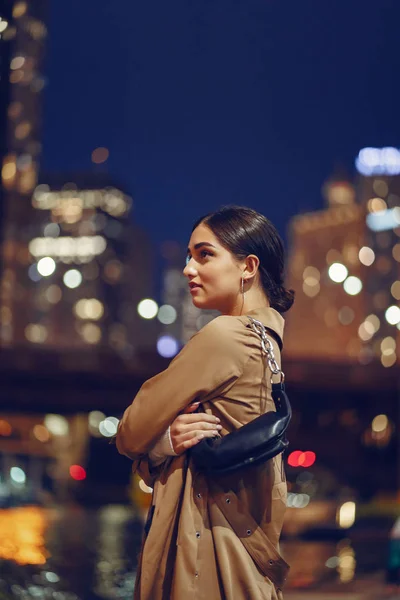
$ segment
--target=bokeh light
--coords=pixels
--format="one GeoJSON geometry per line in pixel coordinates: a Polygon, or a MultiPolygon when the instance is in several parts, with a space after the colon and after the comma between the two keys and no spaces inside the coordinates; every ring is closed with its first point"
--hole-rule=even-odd
{"type": "Polygon", "coordinates": [[[363,286],[361,280],[357,277],[353,276],[349,276],[344,282],[343,287],[346,293],[353,296],[356,295],[361,292],[363,286]]]}
{"type": "Polygon", "coordinates": [[[26,475],[23,469],[19,467],[12,467],[10,470],[10,477],[13,482],[19,484],[24,484],[26,481],[26,475]]]}
{"type": "Polygon", "coordinates": [[[107,417],[102,421],[100,422],[99,427],[99,432],[105,437],[111,437],[115,435],[117,433],[119,421],[120,420],[115,417],[107,417]]]}
{"type": "Polygon", "coordinates": [[[155,318],[158,312],[158,305],[154,300],[150,299],[143,299],[138,305],[137,309],[140,316],[145,319],[151,319],[155,318]]]}
{"type": "Polygon", "coordinates": [[[98,299],[94,298],[85,299],[83,298],[76,303],[74,307],[74,311],[77,317],[81,319],[96,320],[100,320],[104,313],[104,305],[98,299]]]}
{"type": "Polygon", "coordinates": [[[167,325],[171,324],[175,322],[177,317],[177,312],[175,308],[173,306],[169,305],[163,305],[159,308],[158,312],[157,317],[159,321],[163,324],[167,325]]]}
{"type": "Polygon", "coordinates": [[[26,339],[31,342],[40,344],[45,342],[48,334],[47,329],[44,325],[40,324],[31,323],[26,326],[24,331],[26,339]]]}
{"type": "Polygon", "coordinates": [[[82,481],[87,478],[86,477],[86,471],[82,466],[78,465],[71,465],[69,469],[69,471],[71,478],[77,481],[82,481]]]}
{"type": "Polygon", "coordinates": [[[373,250],[369,247],[364,246],[360,249],[359,254],[359,259],[362,264],[366,266],[371,266],[373,263],[375,259],[375,254],[373,250]]]}
{"type": "Polygon", "coordinates": [[[352,526],[355,521],[356,509],[356,505],[353,501],[349,501],[342,504],[339,508],[337,516],[337,521],[340,528],[348,528],[352,526]]]}
{"type": "Polygon", "coordinates": [[[93,163],[97,164],[101,164],[105,162],[106,162],[109,157],[109,151],[107,148],[103,147],[99,147],[94,150],[93,151],[91,156],[92,160],[93,163]]]}
{"type": "Polygon", "coordinates": [[[179,350],[179,344],[177,340],[173,337],[169,335],[164,335],[159,338],[157,342],[157,350],[160,355],[165,358],[171,358],[177,354],[179,350]]]}
{"type": "Polygon", "coordinates": [[[3,419],[1,419],[0,422],[0,436],[5,437],[9,437],[12,433],[12,428],[11,424],[3,419]]]}
{"type": "Polygon", "coordinates": [[[51,304],[56,304],[61,300],[62,296],[62,292],[59,286],[58,286],[54,284],[50,286],[49,286],[45,292],[44,291],[44,295],[47,301],[51,304]]]}
{"type": "Polygon", "coordinates": [[[348,269],[343,264],[335,262],[329,267],[328,274],[331,280],[337,283],[339,283],[343,282],[346,278],[348,274],[348,269]]]}
{"type": "Polygon", "coordinates": [[[381,414],[379,415],[378,415],[373,419],[371,427],[374,432],[381,432],[385,430],[388,426],[389,423],[388,418],[385,414],[381,414]]]}
{"type": "Polygon", "coordinates": [[[43,257],[38,261],[37,265],[37,269],[40,274],[41,275],[45,277],[49,276],[53,274],[56,268],[56,264],[53,258],[49,257],[43,257]]]}
{"type": "Polygon", "coordinates": [[[90,344],[95,344],[99,343],[102,337],[102,332],[99,326],[93,323],[85,323],[81,328],[80,332],[82,337],[84,341],[90,344]]]}
{"type": "Polygon", "coordinates": [[[32,432],[34,437],[39,441],[43,443],[48,442],[50,438],[50,434],[49,431],[45,426],[41,424],[36,424],[33,428],[32,432]]]}
{"type": "Polygon", "coordinates": [[[51,434],[58,436],[66,436],[69,431],[69,425],[67,420],[64,416],[56,414],[47,414],[44,420],[44,424],[51,434]]]}
{"type": "Polygon", "coordinates": [[[65,285],[69,288],[73,289],[78,287],[82,282],[82,276],[81,272],[76,269],[71,269],[67,271],[66,271],[63,277],[63,281],[65,285]]]}
{"type": "Polygon", "coordinates": [[[397,305],[392,305],[387,309],[385,313],[385,317],[388,323],[392,325],[397,325],[400,321],[400,309],[397,305]]]}

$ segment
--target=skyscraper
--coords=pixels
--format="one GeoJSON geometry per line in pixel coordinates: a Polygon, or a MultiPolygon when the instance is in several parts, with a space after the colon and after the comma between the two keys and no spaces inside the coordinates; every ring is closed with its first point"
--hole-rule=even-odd
{"type": "Polygon", "coordinates": [[[363,246],[364,226],[363,210],[355,202],[353,188],[346,182],[333,181],[327,184],[325,188],[328,205],[326,209],[317,212],[296,216],[291,223],[291,252],[289,260],[289,286],[296,290],[296,300],[294,309],[288,315],[288,324],[285,346],[286,352],[295,358],[354,360],[361,350],[361,342],[357,334],[359,325],[365,313],[364,298],[358,288],[363,277],[363,266],[359,259],[359,250],[363,246]],[[350,285],[343,287],[343,282],[350,277],[350,285]]]}
{"type": "MultiPolygon", "coordinates": [[[[5,137],[1,144],[2,176],[2,207],[1,258],[2,268],[0,290],[0,345],[11,345],[17,341],[16,325],[15,320],[20,302],[24,301],[29,293],[29,287],[25,286],[23,272],[29,259],[28,245],[34,214],[30,200],[37,181],[41,148],[40,137],[41,115],[41,94],[45,81],[41,70],[47,33],[45,22],[47,0],[36,0],[31,2],[23,1],[5,2],[5,17],[0,13],[1,46],[5,51],[1,66],[2,76],[2,85],[5,89],[6,117],[5,137]]],[[[1,110],[4,119],[5,109],[4,103],[1,110]]]]}
{"type": "Polygon", "coordinates": [[[295,358],[311,358],[341,362],[358,362],[362,364],[378,361],[385,367],[394,366],[397,361],[396,342],[399,333],[396,327],[400,322],[400,278],[399,274],[400,244],[400,152],[393,148],[381,149],[368,148],[361,150],[355,164],[359,173],[355,191],[348,182],[332,181],[325,187],[328,203],[328,209],[295,217],[291,225],[292,242],[289,266],[289,283],[297,292],[296,307],[288,316],[287,352],[295,358]]]}
{"type": "Polygon", "coordinates": [[[21,326],[16,329],[21,341],[50,346],[60,350],[93,346],[111,348],[126,358],[130,358],[137,347],[155,346],[154,326],[140,318],[137,311],[138,302],[151,294],[153,272],[150,245],[144,233],[132,223],[129,217],[132,201],[120,188],[111,184],[107,175],[72,176],[68,183],[58,177],[47,177],[47,182],[36,187],[32,197],[32,205],[39,216],[35,216],[34,223],[41,223],[29,240],[30,265],[25,266],[31,292],[28,302],[22,302],[23,313],[18,316],[21,326]]]}

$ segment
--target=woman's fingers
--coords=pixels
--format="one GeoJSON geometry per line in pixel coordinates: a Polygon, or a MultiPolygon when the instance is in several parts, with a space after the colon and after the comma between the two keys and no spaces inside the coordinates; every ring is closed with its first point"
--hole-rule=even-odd
{"type": "Polygon", "coordinates": [[[182,414],[188,414],[192,413],[196,411],[200,405],[200,402],[193,402],[192,404],[188,405],[185,409],[182,414]]]}
{"type": "Polygon", "coordinates": [[[189,434],[185,434],[192,436],[188,439],[182,441],[182,447],[186,450],[192,447],[198,443],[203,439],[208,437],[209,438],[215,437],[219,435],[217,431],[196,431],[189,434]]]}
{"type": "Polygon", "coordinates": [[[187,414],[183,413],[177,417],[176,421],[182,424],[191,424],[199,422],[206,422],[218,424],[221,420],[213,415],[210,415],[206,413],[201,413],[187,414]]]}

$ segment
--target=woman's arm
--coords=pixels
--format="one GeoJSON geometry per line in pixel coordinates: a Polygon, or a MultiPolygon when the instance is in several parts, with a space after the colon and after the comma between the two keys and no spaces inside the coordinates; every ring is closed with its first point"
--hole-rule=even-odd
{"type": "Polygon", "coordinates": [[[218,317],[192,338],[165,371],[148,380],[142,387],[132,403],[125,412],[119,425],[116,441],[119,452],[134,459],[149,453],[162,435],[182,411],[195,400],[204,401],[216,396],[229,388],[240,375],[247,357],[241,337],[246,340],[246,330],[241,323],[230,317],[218,317]],[[237,328],[232,333],[231,328],[237,328]]]}
{"type": "Polygon", "coordinates": [[[219,425],[220,419],[206,413],[199,413],[195,412],[200,407],[200,402],[194,402],[184,410],[182,414],[178,416],[149,453],[149,457],[152,465],[157,466],[163,463],[168,456],[176,456],[181,454],[195,445],[205,437],[214,437],[218,435],[223,426],[219,425]]]}

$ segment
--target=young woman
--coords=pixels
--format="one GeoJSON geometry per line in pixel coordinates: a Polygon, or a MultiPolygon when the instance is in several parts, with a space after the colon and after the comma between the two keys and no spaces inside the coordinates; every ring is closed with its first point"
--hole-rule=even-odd
{"type": "Polygon", "coordinates": [[[266,367],[259,338],[250,325],[249,316],[261,321],[267,328],[279,364],[284,321],[281,315],[291,307],[295,294],[284,287],[284,251],[282,242],[274,226],[261,214],[245,207],[227,207],[201,218],[194,226],[189,244],[185,273],[195,307],[218,310],[221,314],[194,336],[164,371],[146,382],[124,414],[117,435],[118,451],[134,459],[134,468],[149,486],[154,487],[152,517],[143,546],[135,588],[135,600],[281,600],[288,567],[279,552],[279,541],[286,504],[286,484],[281,455],[261,466],[248,468],[231,475],[212,480],[196,470],[188,450],[203,438],[227,434],[274,407],[271,395],[271,374],[266,367]]]}

